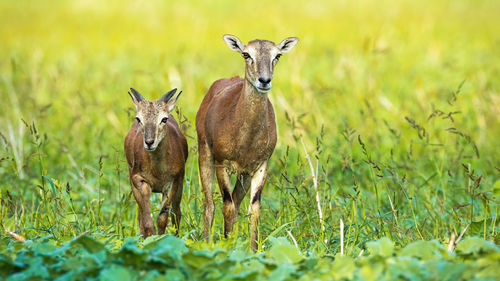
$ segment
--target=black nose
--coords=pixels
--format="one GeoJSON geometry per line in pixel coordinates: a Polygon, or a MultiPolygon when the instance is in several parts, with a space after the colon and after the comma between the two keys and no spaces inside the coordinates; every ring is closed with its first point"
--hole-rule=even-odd
{"type": "Polygon", "coordinates": [[[265,85],[270,83],[271,81],[271,79],[269,78],[266,79],[261,77],[261,78],[258,79],[259,82],[265,85]]]}
{"type": "Polygon", "coordinates": [[[148,147],[151,147],[154,142],[154,140],[146,140],[145,142],[148,147]]]}

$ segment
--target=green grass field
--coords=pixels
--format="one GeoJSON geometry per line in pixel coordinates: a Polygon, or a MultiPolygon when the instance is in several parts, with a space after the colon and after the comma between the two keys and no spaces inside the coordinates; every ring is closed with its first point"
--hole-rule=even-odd
{"type": "MultiPolygon", "coordinates": [[[[0,1],[0,208],[0,277],[15,280],[76,280],[87,279],[212,280],[344,280],[494,280],[500,277],[499,219],[500,177],[500,1],[284,1],[147,1],[0,1]],[[215,79],[244,74],[244,63],[240,56],[228,49],[221,36],[227,33],[234,34],[245,42],[258,38],[277,42],[292,35],[300,38],[299,44],[282,58],[276,68],[270,97],[275,109],[278,128],[278,144],[270,162],[269,174],[262,198],[258,254],[249,253],[248,198],[244,201],[234,234],[223,238],[222,198],[215,187],[216,212],[211,243],[202,242],[203,198],[198,173],[195,116],[204,94],[215,79]],[[127,92],[131,86],[152,100],[174,87],[184,90],[175,115],[187,137],[189,148],[179,238],[165,237],[139,238],[137,205],[131,193],[123,147],[124,138],[136,112],[127,92]],[[311,172],[304,146],[314,166],[325,231],[321,226],[311,172]],[[450,241],[465,231],[455,251],[447,251],[450,241]],[[16,233],[28,240],[20,243],[11,233],[16,233]]],[[[155,217],[160,208],[160,195],[153,195],[152,210],[155,217]]]]}

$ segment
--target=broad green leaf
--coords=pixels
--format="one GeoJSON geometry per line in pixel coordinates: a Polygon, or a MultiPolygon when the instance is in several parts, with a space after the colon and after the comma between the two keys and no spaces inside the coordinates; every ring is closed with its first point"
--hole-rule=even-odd
{"type": "Polygon", "coordinates": [[[141,277],[140,279],[144,281],[167,281],[168,279],[164,276],[162,276],[158,270],[148,270],[147,274],[141,277]]]}
{"type": "Polygon", "coordinates": [[[399,252],[399,256],[417,257],[423,260],[437,259],[441,259],[445,256],[447,257],[448,255],[446,251],[437,241],[433,240],[434,241],[417,241],[412,243],[408,245],[399,252]]]}
{"type": "MultiPolygon", "coordinates": [[[[266,266],[259,261],[255,259],[251,259],[241,263],[235,262],[233,267],[231,269],[232,274],[236,277],[239,278],[242,276],[250,275],[254,273],[254,272],[259,273],[266,271],[266,266]]],[[[274,266],[273,270],[277,268],[274,266]]]]}
{"type": "MultiPolygon", "coordinates": [[[[486,225],[486,232],[488,233],[492,232],[493,228],[497,231],[499,231],[500,229],[499,227],[500,221],[498,218],[496,221],[496,225],[494,226],[492,224],[494,218],[489,217],[487,218],[482,220],[476,221],[471,222],[468,229],[467,228],[467,233],[474,236],[478,235],[482,235],[485,231],[485,223],[486,225]]],[[[500,201],[500,196],[499,199],[500,201]]]]}
{"type": "MultiPolygon", "coordinates": [[[[59,278],[54,279],[54,281],[69,281],[78,280],[77,275],[74,271],[70,271],[63,274],[58,277],[59,278]]],[[[86,278],[89,278],[89,276],[86,276],[86,278]]]]}
{"type": "Polygon", "coordinates": [[[30,280],[43,279],[47,279],[51,276],[44,262],[42,257],[34,257],[29,260],[28,261],[27,268],[21,272],[11,275],[6,279],[9,280],[27,280],[32,279],[30,280]]]}
{"type": "Polygon", "coordinates": [[[0,276],[6,276],[13,273],[17,271],[19,271],[23,268],[22,264],[17,264],[10,260],[9,258],[2,255],[0,255],[0,276]]]}
{"type": "Polygon", "coordinates": [[[462,275],[465,269],[466,269],[466,265],[459,261],[451,262],[444,260],[434,260],[423,263],[423,268],[428,269],[430,274],[434,280],[447,281],[461,280],[462,275]]]}
{"type": "Polygon", "coordinates": [[[372,255],[377,255],[383,257],[389,257],[393,255],[394,246],[392,241],[389,238],[385,237],[378,240],[371,242],[367,242],[366,245],[367,248],[372,255]]]}
{"type": "Polygon", "coordinates": [[[119,252],[116,253],[112,255],[110,255],[116,259],[119,259],[124,265],[131,266],[137,269],[139,269],[143,267],[143,266],[146,262],[149,255],[148,253],[144,252],[135,245],[133,245],[130,243],[126,243],[119,252]]]}
{"type": "Polygon", "coordinates": [[[483,239],[476,237],[469,237],[471,238],[467,238],[457,244],[456,249],[457,254],[466,255],[472,254],[473,255],[477,255],[481,252],[500,252],[500,248],[499,246],[492,243],[483,239]]]}
{"type": "Polygon", "coordinates": [[[485,257],[481,258],[476,261],[476,266],[477,270],[475,276],[479,278],[486,279],[490,279],[499,278],[500,274],[500,253],[496,252],[498,253],[492,253],[488,255],[485,257]]]}
{"type": "Polygon", "coordinates": [[[124,267],[116,265],[111,265],[110,267],[103,270],[101,272],[99,275],[99,280],[104,281],[117,281],[115,280],[124,281],[130,281],[134,280],[134,278],[133,274],[131,274],[130,270],[124,267]]]}
{"type": "Polygon", "coordinates": [[[355,270],[355,265],[354,261],[351,257],[347,256],[342,256],[339,254],[337,254],[331,268],[330,273],[334,278],[336,280],[341,280],[346,279],[350,280],[353,278],[355,270]]]}
{"type": "Polygon", "coordinates": [[[80,237],[79,237],[71,242],[71,245],[80,245],[84,247],[87,251],[91,253],[95,253],[101,251],[106,250],[105,246],[99,242],[98,242],[92,238],[85,235],[80,237]]]}
{"type": "Polygon", "coordinates": [[[419,260],[412,257],[397,257],[395,258],[389,258],[387,261],[387,271],[385,279],[388,280],[413,280],[411,281],[426,280],[422,276],[422,268],[418,265],[420,264],[419,260]]]}
{"type": "Polygon", "coordinates": [[[281,264],[294,264],[302,260],[304,258],[303,257],[300,253],[297,248],[289,244],[288,245],[284,244],[278,244],[270,248],[267,254],[268,257],[276,262],[276,263],[281,264]]]}
{"type": "Polygon", "coordinates": [[[47,242],[37,243],[34,248],[33,251],[34,253],[39,254],[49,254],[54,251],[57,250],[57,246],[52,242],[48,241],[47,242]]]}
{"type": "Polygon", "coordinates": [[[89,275],[93,273],[97,273],[106,261],[107,256],[106,252],[102,251],[97,253],[92,254],[84,251],[80,251],[75,255],[69,256],[58,264],[58,267],[62,272],[67,271],[71,271],[76,272],[79,274],[89,275]]]}
{"type": "Polygon", "coordinates": [[[186,280],[186,278],[182,273],[182,272],[177,269],[167,269],[164,275],[166,278],[166,280],[173,281],[179,281],[186,280]]]}
{"type": "Polygon", "coordinates": [[[147,249],[151,247],[151,245],[155,245],[155,243],[159,241],[164,239],[167,236],[159,235],[153,235],[144,239],[142,243],[143,247],[143,249],[147,249]]]}
{"type": "Polygon", "coordinates": [[[143,248],[146,251],[150,251],[152,255],[160,257],[167,258],[167,257],[172,258],[176,260],[180,260],[183,254],[189,251],[185,245],[184,241],[174,236],[167,236],[163,238],[150,243],[143,248]]]}
{"type": "MultiPolygon", "coordinates": [[[[28,276],[25,272],[19,272],[11,275],[6,278],[5,281],[20,281],[29,280],[31,277],[32,276],[28,276]]],[[[42,279],[40,278],[40,280],[44,280],[42,279]]]]}
{"type": "Polygon", "coordinates": [[[475,221],[471,222],[468,229],[467,228],[467,233],[470,235],[478,235],[482,233],[484,229],[484,221],[475,221]]]}
{"type": "Polygon", "coordinates": [[[188,265],[194,268],[198,268],[203,267],[208,263],[212,262],[213,260],[213,256],[209,251],[205,250],[201,251],[190,251],[182,256],[182,261],[188,265]]]}
{"type": "Polygon", "coordinates": [[[295,272],[295,269],[293,265],[285,263],[285,264],[280,265],[268,276],[268,280],[274,280],[278,281],[287,280],[292,273],[295,272]]]}
{"type": "Polygon", "coordinates": [[[382,265],[375,263],[371,264],[369,264],[365,265],[360,268],[358,273],[362,280],[371,281],[376,281],[380,280],[381,275],[384,269],[382,265]]]}
{"type": "Polygon", "coordinates": [[[233,250],[235,251],[231,251],[228,258],[230,261],[239,263],[243,261],[246,257],[247,256],[245,251],[241,250],[233,250]]]}
{"type": "Polygon", "coordinates": [[[272,248],[272,246],[283,245],[290,245],[290,243],[286,237],[275,237],[271,236],[270,238],[269,236],[269,241],[271,245],[272,248]]]}
{"type": "Polygon", "coordinates": [[[258,276],[259,276],[259,272],[253,269],[248,270],[248,271],[235,274],[230,274],[224,279],[229,280],[239,280],[243,281],[250,280],[257,280],[258,276]]]}
{"type": "Polygon", "coordinates": [[[49,240],[41,243],[36,243],[33,248],[33,253],[39,255],[44,256],[48,258],[54,258],[57,256],[63,255],[64,254],[66,250],[70,248],[70,244],[66,243],[61,246],[57,246],[54,241],[49,240]]]}
{"type": "Polygon", "coordinates": [[[314,257],[308,257],[308,258],[303,260],[300,265],[300,270],[304,270],[304,271],[308,270],[312,270],[318,265],[319,259],[314,257]]]}

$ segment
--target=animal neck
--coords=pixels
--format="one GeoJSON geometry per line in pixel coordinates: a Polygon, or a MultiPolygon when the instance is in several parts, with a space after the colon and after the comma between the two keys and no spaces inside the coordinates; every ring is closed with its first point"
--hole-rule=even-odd
{"type": "Polygon", "coordinates": [[[242,89],[242,93],[238,102],[238,108],[236,112],[243,115],[244,124],[253,128],[260,128],[260,126],[256,126],[265,122],[267,116],[268,106],[268,98],[267,94],[259,93],[253,85],[252,85],[246,78],[242,89]]]}
{"type": "Polygon", "coordinates": [[[166,140],[167,136],[165,136],[163,140],[159,143],[158,147],[153,151],[148,151],[149,156],[150,154],[151,160],[156,164],[152,166],[154,167],[159,167],[159,165],[157,164],[164,162],[170,150],[168,149],[166,140]]]}

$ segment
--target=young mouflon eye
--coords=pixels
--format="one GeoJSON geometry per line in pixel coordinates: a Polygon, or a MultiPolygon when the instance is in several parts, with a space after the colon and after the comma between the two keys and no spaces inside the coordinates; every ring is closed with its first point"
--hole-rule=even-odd
{"type": "Polygon", "coordinates": [[[137,117],[136,116],[136,121],[140,124],[141,124],[141,120],[137,117]]]}
{"type": "Polygon", "coordinates": [[[281,56],[281,54],[277,54],[274,60],[275,60],[275,62],[279,61],[279,59],[281,56]]]}
{"type": "Polygon", "coordinates": [[[250,55],[248,53],[244,52],[243,51],[242,55],[245,60],[250,58],[250,55]]]}
{"type": "Polygon", "coordinates": [[[161,122],[162,124],[166,124],[168,120],[168,119],[169,118],[166,117],[162,118],[161,122]]]}

